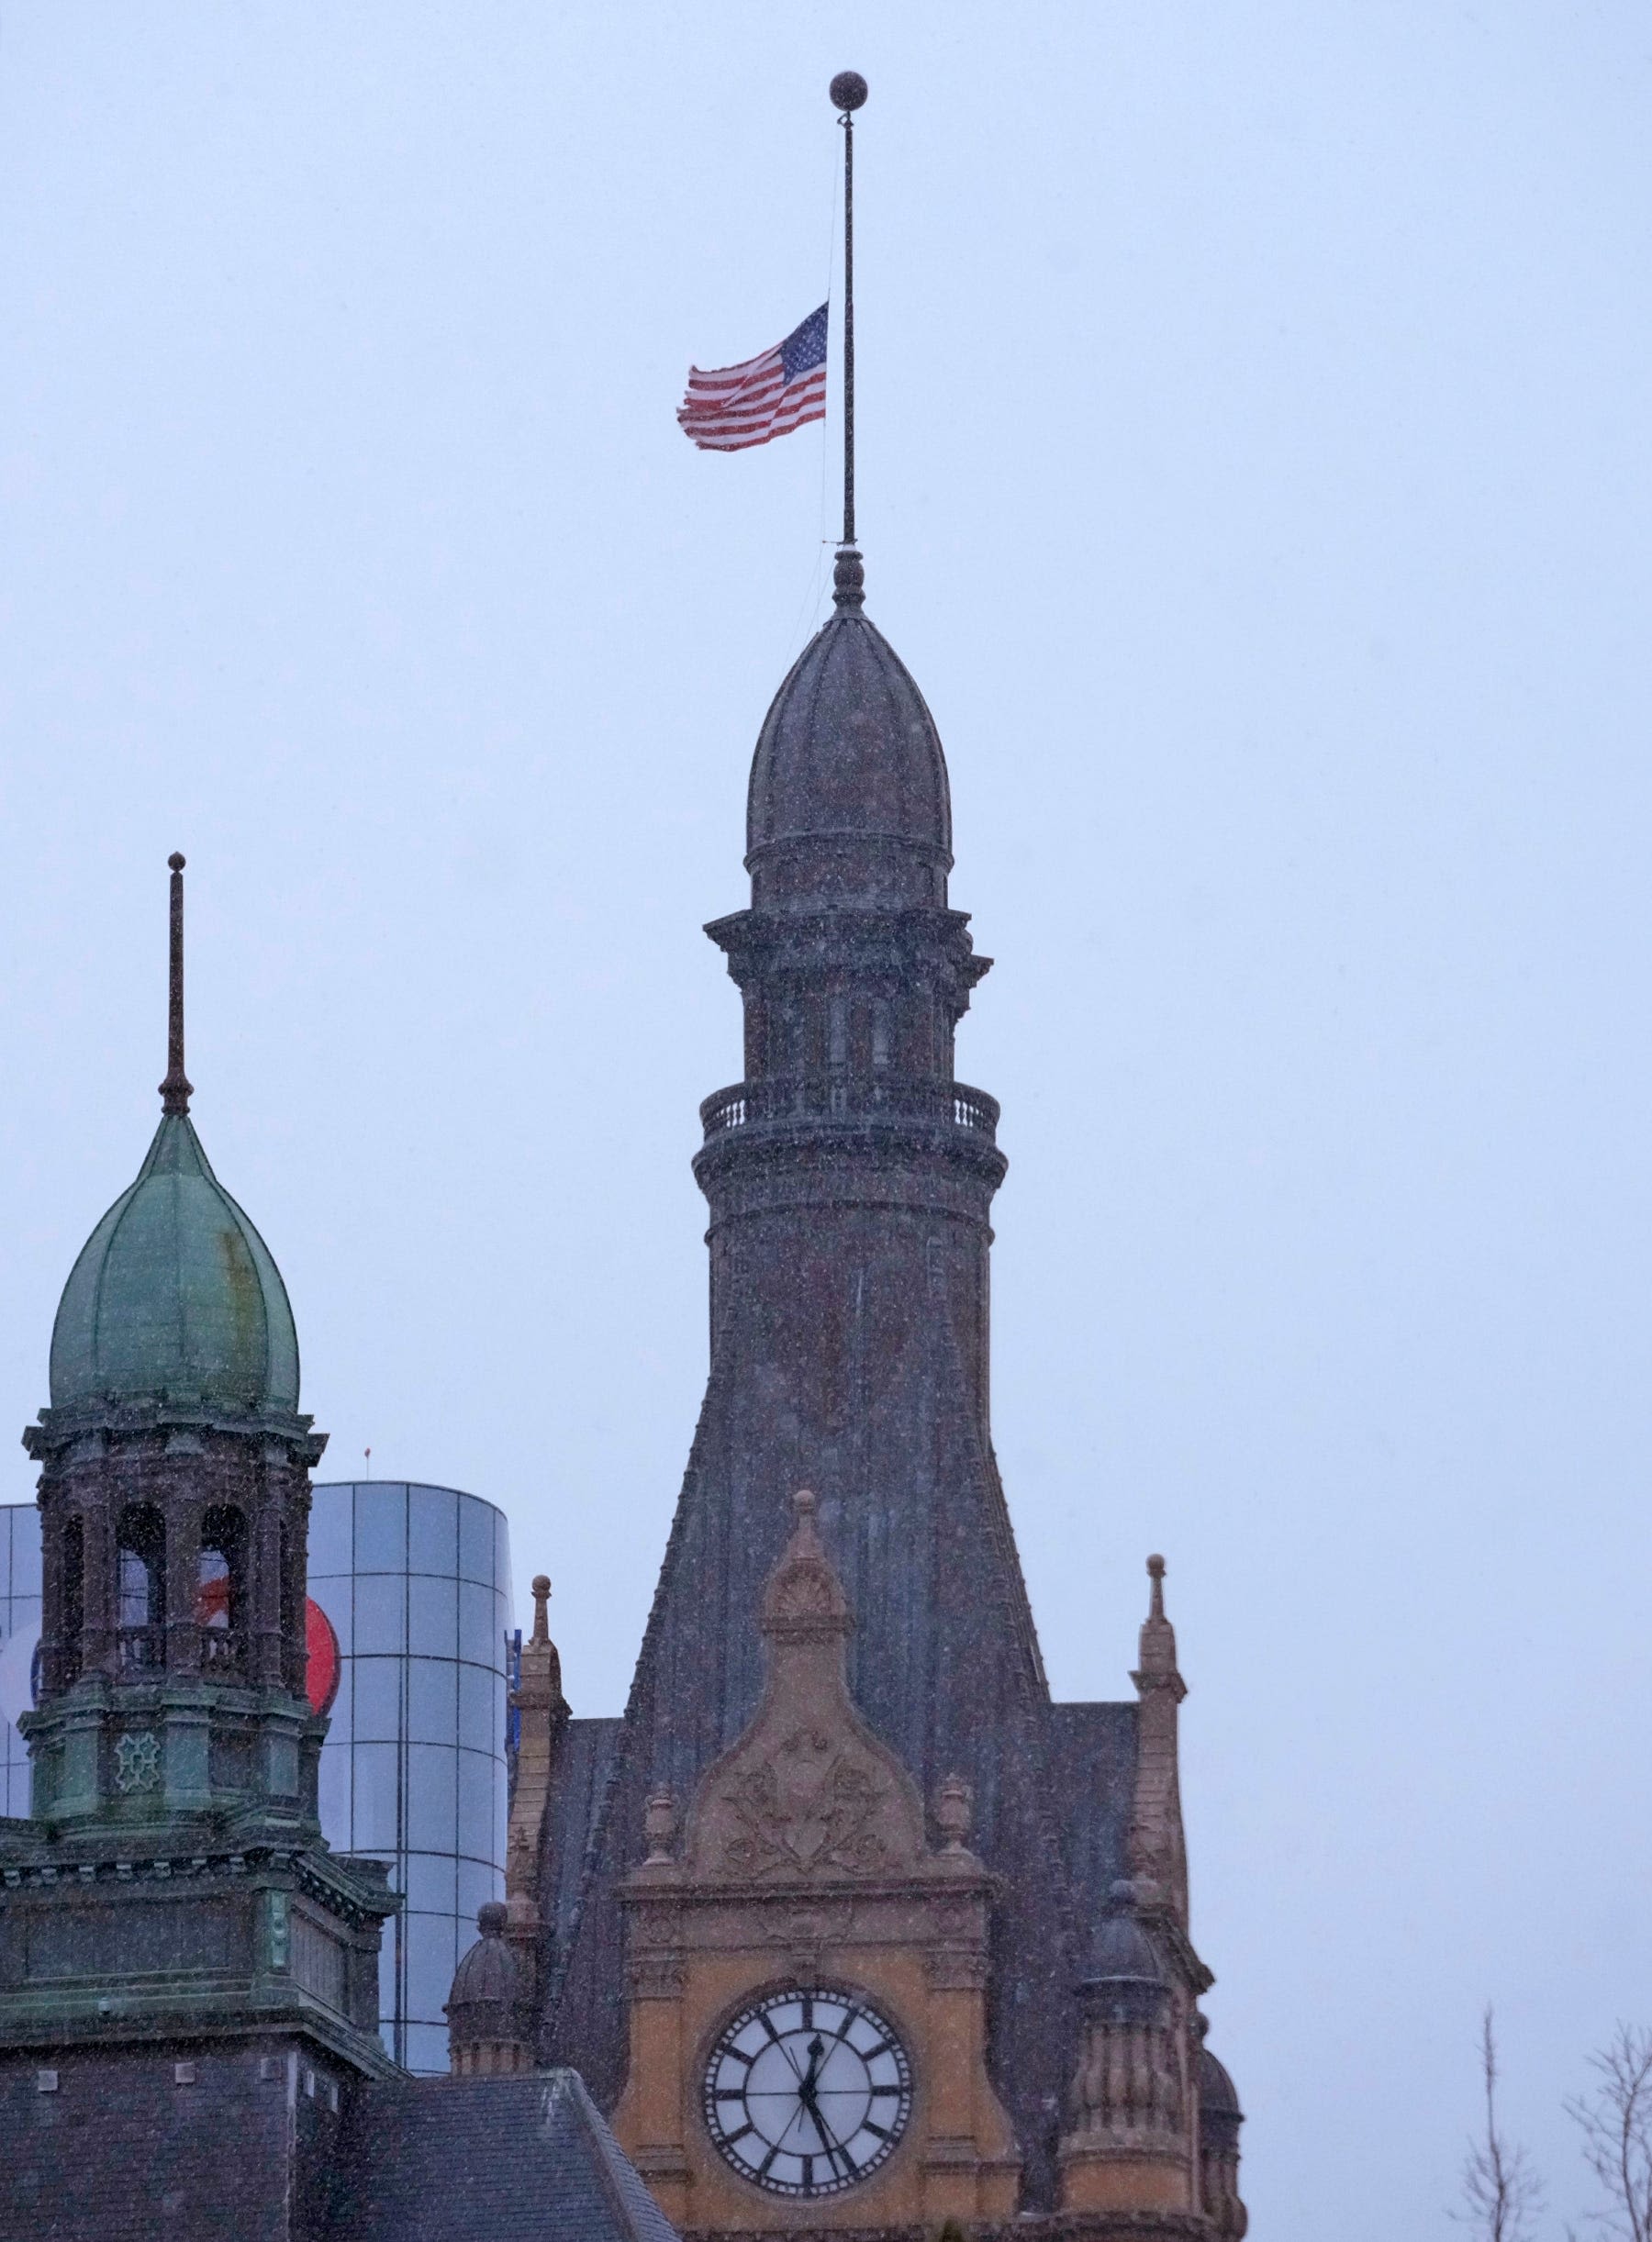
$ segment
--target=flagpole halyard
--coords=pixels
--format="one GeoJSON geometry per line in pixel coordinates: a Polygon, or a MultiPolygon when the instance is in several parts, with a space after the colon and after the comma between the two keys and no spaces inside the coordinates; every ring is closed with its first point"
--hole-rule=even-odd
{"type": "Polygon", "coordinates": [[[843,520],[842,543],[846,549],[855,544],[854,251],[854,114],[867,101],[867,82],[856,72],[842,72],[832,78],[829,93],[844,132],[844,268],[843,363],[843,520]]]}

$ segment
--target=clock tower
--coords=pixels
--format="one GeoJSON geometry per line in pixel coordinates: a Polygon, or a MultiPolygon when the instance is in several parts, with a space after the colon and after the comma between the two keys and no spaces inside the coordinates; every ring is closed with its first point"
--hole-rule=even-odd
{"type": "Polygon", "coordinates": [[[1005,1168],[994,1098],[955,1078],[954,1039],[987,966],[949,895],[952,806],[938,728],[912,676],[866,614],[861,553],[839,552],[833,612],[791,668],[760,728],[747,799],[750,908],[710,925],[744,1006],[744,1076],[705,1101],[696,1173],[710,1209],[710,1365],[707,1392],[624,1717],[572,1718],[558,1687],[512,1808],[512,1932],[531,1958],[538,2056],[579,2068],[671,2217],[697,2236],[798,2229],[917,2236],[948,2217],[970,2225],[1041,2220],[1094,2242],[1238,2242],[1247,2222],[1237,2187],[1239,2108],[1198,2008],[1212,1978],[1192,1945],[1177,1764],[1182,1682],[1157,1560],[1129,1701],[1064,1704],[1051,1700],[992,1446],[989,1415],[989,1214],[1005,1168]]]}

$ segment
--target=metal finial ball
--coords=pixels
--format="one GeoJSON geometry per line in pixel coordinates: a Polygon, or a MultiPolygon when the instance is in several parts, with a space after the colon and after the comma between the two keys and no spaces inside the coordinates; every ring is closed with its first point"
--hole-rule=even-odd
{"type": "Polygon", "coordinates": [[[184,868],[185,859],[181,853],[174,852],[168,859],[169,868],[174,872],[180,872],[184,868]]]}
{"type": "Polygon", "coordinates": [[[835,108],[843,113],[857,111],[868,99],[867,81],[859,73],[852,71],[838,73],[830,83],[830,97],[835,108]]]}

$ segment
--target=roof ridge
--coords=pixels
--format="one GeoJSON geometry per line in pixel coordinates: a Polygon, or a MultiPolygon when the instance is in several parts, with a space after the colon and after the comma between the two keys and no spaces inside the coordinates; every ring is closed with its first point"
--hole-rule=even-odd
{"type": "Polygon", "coordinates": [[[638,2207],[624,2181],[624,2172],[630,2171],[640,2190],[643,2185],[595,2104],[577,2069],[564,2066],[551,2091],[560,2092],[573,2110],[593,2156],[600,2186],[623,2232],[634,2242],[658,2242],[658,2237],[647,2236],[637,2214],[638,2207]]]}

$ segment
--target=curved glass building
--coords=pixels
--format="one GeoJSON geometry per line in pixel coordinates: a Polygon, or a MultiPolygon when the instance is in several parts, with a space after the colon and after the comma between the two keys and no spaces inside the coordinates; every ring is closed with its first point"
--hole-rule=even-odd
{"type": "Polygon", "coordinates": [[[333,1623],[341,1654],[340,1684],[319,1770],[322,1830],[334,1848],[391,1860],[393,1888],[404,1894],[405,1911],[385,1927],[381,1963],[381,2032],[388,2052],[413,2072],[446,2072],[449,2057],[443,2007],[458,1958],[474,1941],[478,1906],[503,1896],[508,1795],[506,1754],[507,1634],[512,1622],[508,1537],[504,1513],[477,1497],[441,1486],[376,1481],[317,1485],[309,1528],[309,1593],[333,1623]]]}

